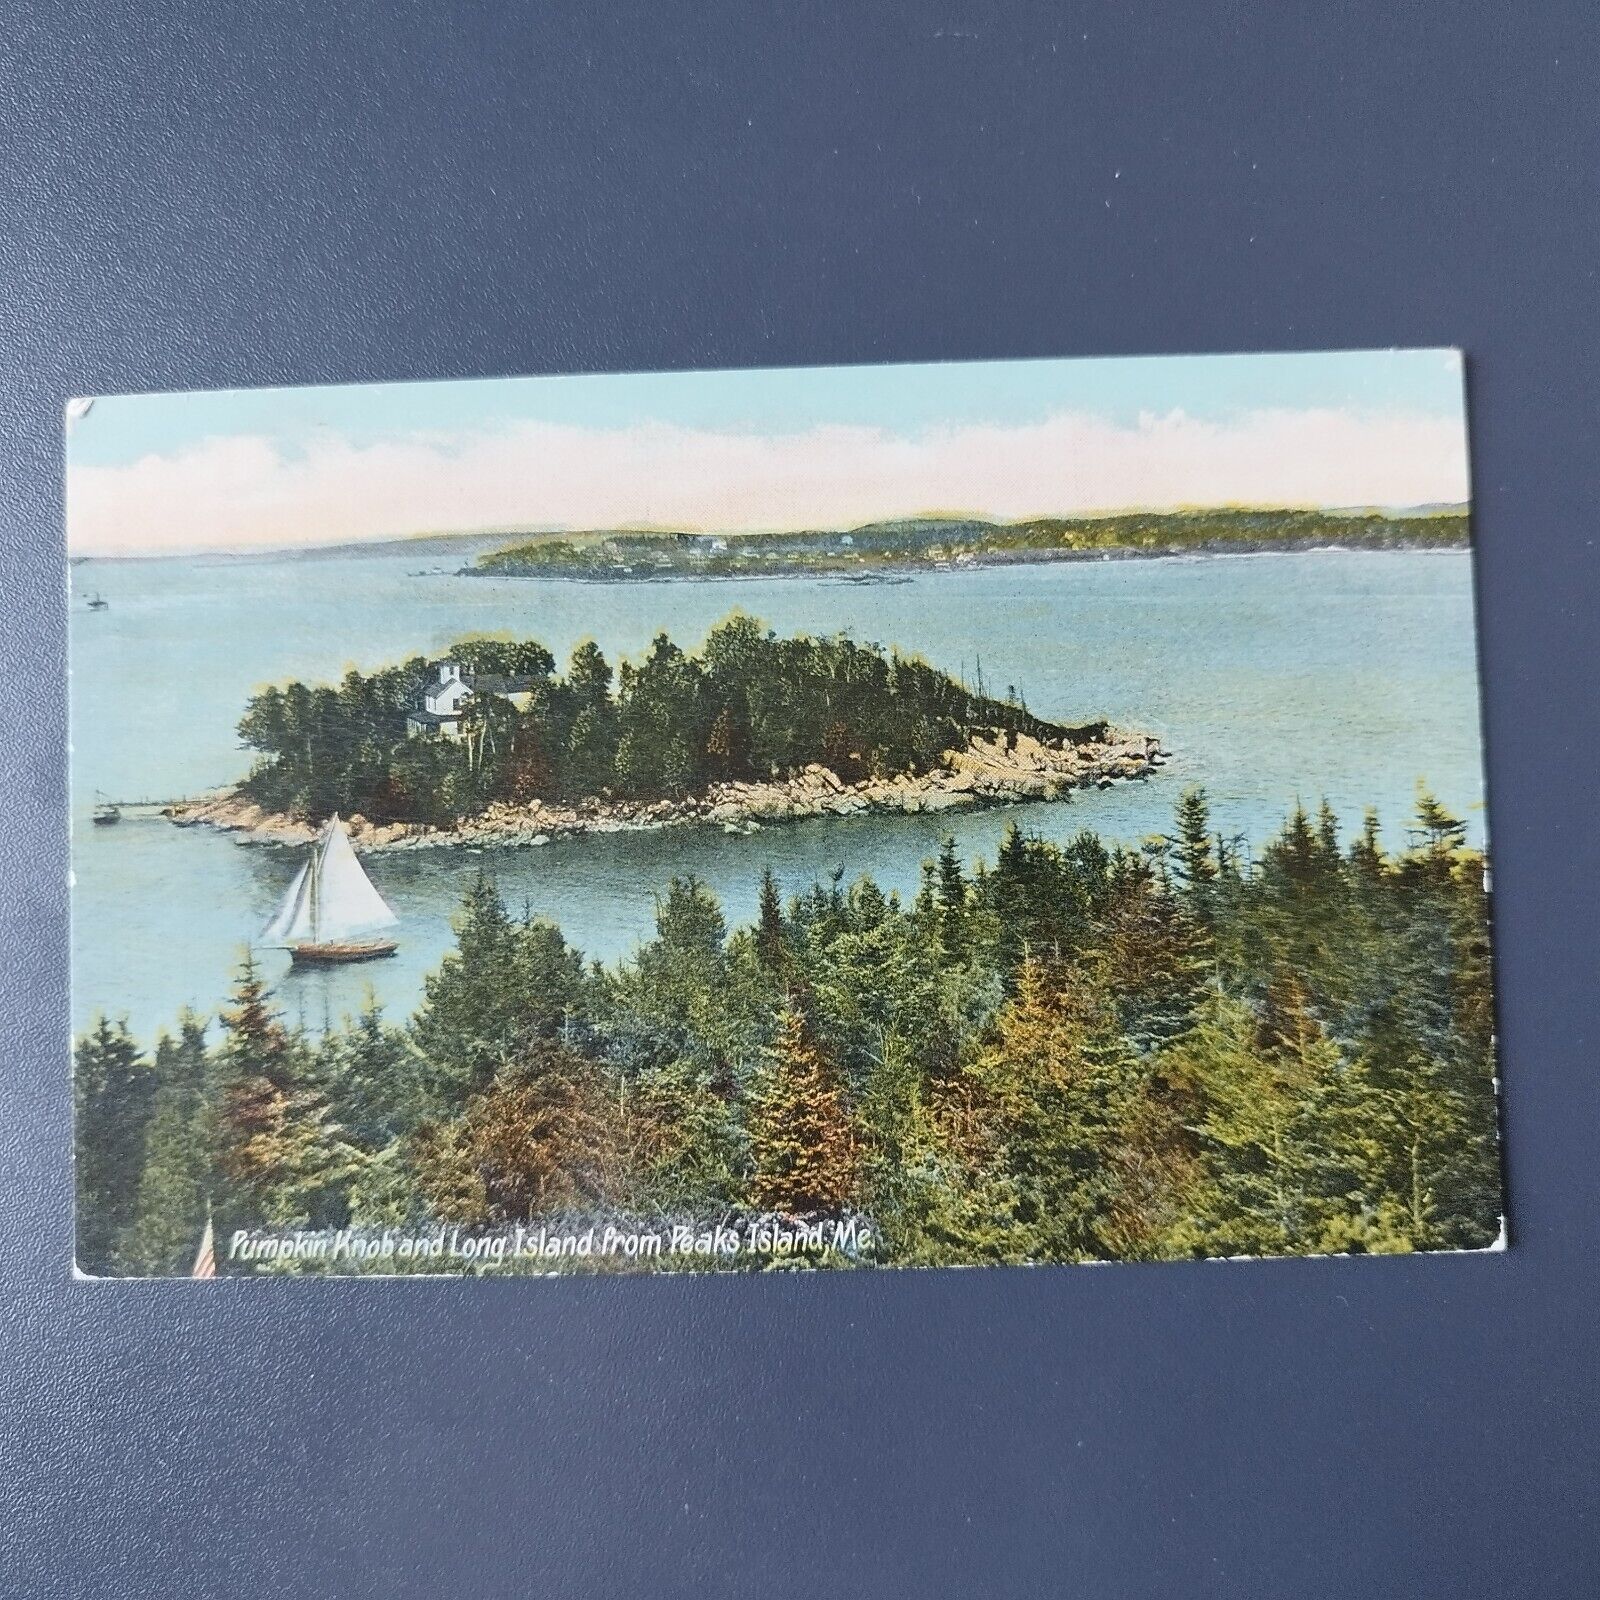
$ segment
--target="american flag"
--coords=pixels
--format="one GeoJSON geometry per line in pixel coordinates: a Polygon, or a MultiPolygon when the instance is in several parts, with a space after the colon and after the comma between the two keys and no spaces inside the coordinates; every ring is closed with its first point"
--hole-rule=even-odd
{"type": "Polygon", "coordinates": [[[193,1279],[212,1279],[216,1277],[216,1265],[213,1228],[211,1219],[208,1215],[199,1250],[191,1274],[193,1279]]]}

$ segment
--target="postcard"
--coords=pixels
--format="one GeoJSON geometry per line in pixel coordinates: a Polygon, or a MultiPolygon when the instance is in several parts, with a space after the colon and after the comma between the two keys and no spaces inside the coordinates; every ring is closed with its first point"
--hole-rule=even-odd
{"type": "Polygon", "coordinates": [[[1464,387],[1458,352],[1415,350],[581,376],[83,398],[66,407],[71,704],[76,1269],[86,1277],[629,1273],[968,1266],[1479,1250],[1504,1242],[1464,387]]]}

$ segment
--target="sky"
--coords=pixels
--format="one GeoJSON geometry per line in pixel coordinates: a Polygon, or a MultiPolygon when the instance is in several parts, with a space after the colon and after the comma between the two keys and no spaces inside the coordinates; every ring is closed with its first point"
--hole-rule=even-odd
{"type": "Polygon", "coordinates": [[[1437,350],[1119,358],[516,378],[101,397],[67,422],[68,547],[74,555],[152,555],[286,547],[485,529],[669,526],[724,531],[835,527],[931,511],[1013,517],[1200,505],[1395,506],[1464,501],[1469,494],[1460,353],[1437,350]]]}

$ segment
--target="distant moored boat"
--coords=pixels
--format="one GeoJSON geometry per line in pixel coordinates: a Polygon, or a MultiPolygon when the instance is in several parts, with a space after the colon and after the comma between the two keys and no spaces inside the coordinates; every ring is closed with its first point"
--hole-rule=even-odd
{"type": "Polygon", "coordinates": [[[285,947],[296,964],[332,964],[354,962],[393,955],[398,945],[391,939],[358,936],[396,924],[398,920],[360,865],[340,818],[335,814],[314,844],[271,921],[262,932],[261,943],[285,947]]]}
{"type": "Polygon", "coordinates": [[[88,609],[97,611],[101,611],[109,608],[109,602],[97,592],[90,596],[87,602],[88,609]]]}
{"type": "Polygon", "coordinates": [[[100,791],[96,791],[96,802],[92,815],[92,820],[95,825],[100,826],[115,824],[120,820],[121,812],[116,803],[107,799],[100,791]]]}

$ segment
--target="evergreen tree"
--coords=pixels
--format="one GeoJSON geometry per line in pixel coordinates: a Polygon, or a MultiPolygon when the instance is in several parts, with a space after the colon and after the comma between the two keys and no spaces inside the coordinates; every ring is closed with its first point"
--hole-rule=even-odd
{"type": "Polygon", "coordinates": [[[222,1227],[295,1226],[340,1222],[348,1214],[343,1190],[359,1166],[359,1154],[346,1142],[312,1076],[303,1043],[286,1032],[248,953],[235,986],[233,1002],[223,1010],[222,1079],[217,1122],[218,1221],[222,1227]]]}
{"type": "Polygon", "coordinates": [[[785,932],[779,887],[770,866],[764,867],[759,892],[757,946],[762,963],[773,972],[781,970],[784,956],[785,932]]]}
{"type": "Polygon", "coordinates": [[[1271,842],[1263,853],[1264,877],[1269,884],[1280,884],[1294,892],[1310,892],[1316,884],[1322,862],[1322,854],[1317,836],[1303,805],[1298,802],[1277,839],[1271,842]]]}
{"type": "Polygon", "coordinates": [[[688,1060],[675,1060],[626,1076],[618,1092],[633,1120],[632,1195],[635,1206],[667,1215],[708,1216],[734,1207],[743,1197],[744,1174],[748,1164],[744,1135],[731,1100],[710,1075],[688,1060]]]}
{"type": "Polygon", "coordinates": [[[1411,1248],[1388,1191],[1369,1169],[1371,1101],[1361,1074],[1347,1065],[1304,1004],[1304,990],[1289,976],[1278,983],[1264,1019],[1225,996],[1211,998],[1198,1026],[1174,1053],[1167,1067],[1197,1096],[1208,1183],[1198,1194],[1185,1232],[1199,1253],[1218,1255],[1411,1248]]]}
{"type": "Polygon", "coordinates": [[[527,1032],[527,1022],[515,977],[518,953],[516,932],[493,881],[481,871],[467,888],[455,922],[457,944],[425,982],[423,1004],[412,1025],[418,1047],[437,1069],[439,1090],[449,1104],[461,1105],[470,1094],[481,1091],[510,1057],[515,1045],[527,1032]]]}
{"type": "MultiPolygon", "coordinates": [[[[191,1016],[145,1067],[126,1031],[101,1022],[76,1044],[80,1196],[81,1260],[103,1271],[187,1271],[210,1202],[222,1237],[240,1225],[486,1223],[561,1211],[710,1216],[741,1203],[814,1216],[857,1204],[872,1215],[885,1259],[923,1263],[1478,1247],[1496,1237],[1500,1204],[1485,862],[1460,821],[1424,792],[1409,849],[1386,856],[1372,814],[1343,855],[1332,809],[1297,810],[1251,869],[1240,849],[1221,862],[1199,791],[1183,798],[1171,836],[1135,853],[1082,834],[1063,846],[1007,830],[994,866],[968,866],[946,840],[909,908],[865,877],[846,889],[843,866],[784,904],[768,870],[753,923],[730,934],[715,896],[693,877],[676,878],[661,895],[654,938],[610,970],[588,969],[550,922],[512,918],[482,875],[465,894],[455,948],[432,977],[409,1029],[388,1027],[376,1005],[316,1043],[284,1026],[254,965],[246,961],[214,1049],[191,1016]]],[[[707,647],[708,703],[766,694],[764,731],[857,722],[856,697],[882,678],[925,688],[917,663],[729,626],[707,647]],[[792,673],[757,682],[767,646],[817,662],[819,693],[778,709],[792,673]]],[[[382,692],[347,680],[326,705],[287,692],[254,708],[316,739],[316,716],[387,716],[382,692]]]]}
{"type": "Polygon", "coordinates": [[[1011,987],[1023,956],[1030,953],[1051,960],[1065,961],[1089,939],[1091,915],[1102,907],[1107,891],[1109,857],[1093,835],[1080,835],[1065,852],[1049,841],[1025,836],[1012,824],[1005,830],[994,870],[983,883],[983,898],[996,930],[996,951],[1004,979],[1011,987]]]}
{"type": "Polygon", "coordinates": [[[628,1210],[635,1197],[630,1157],[638,1129],[626,1094],[617,1094],[594,1064],[558,1043],[539,1041],[524,1046],[516,1062],[468,1102],[463,1118],[456,1124],[424,1124],[411,1141],[411,1158],[434,1215],[475,1226],[521,1221],[573,1207],[628,1210]]]}
{"type": "Polygon", "coordinates": [[[1177,862],[1179,878],[1196,913],[1204,918],[1209,911],[1209,889],[1218,877],[1218,866],[1214,853],[1207,799],[1203,788],[1192,786],[1183,791],[1178,804],[1176,817],[1177,833],[1172,843],[1177,862]]]}
{"type": "Polygon", "coordinates": [[[1374,808],[1368,807],[1364,814],[1362,831],[1350,847],[1349,860],[1357,884],[1370,887],[1378,884],[1386,867],[1386,858],[1380,841],[1378,815],[1374,808]]]}
{"type": "Polygon", "coordinates": [[[123,1021],[114,1025],[102,1015],[75,1047],[74,1062],[75,1157],[77,1258],[81,1271],[96,1276],[109,1275],[124,1232],[133,1221],[155,1091],[155,1078],[123,1021]]]}
{"type": "Polygon", "coordinates": [[[974,1094],[974,1114],[988,1129],[989,1158],[1015,1182],[1017,1199],[1013,1214],[1024,1259],[1072,1260],[1109,1254],[1106,1232],[1117,1194],[1112,1157],[1139,1081],[1137,1065],[1120,1031],[1103,972],[1091,963],[1052,972],[1032,956],[1023,962],[1015,994],[998,1016],[993,1038],[965,1074],[974,1094]]]}
{"type": "Polygon", "coordinates": [[[612,669],[594,641],[585,641],[573,651],[565,682],[571,713],[563,791],[570,799],[599,794],[612,784],[616,751],[616,712],[611,697],[612,669]]]}
{"type": "Polygon", "coordinates": [[[216,1138],[215,1068],[205,1045],[206,1021],[187,1010],[180,1016],[178,1037],[160,1036],[152,1069],[156,1084],[145,1159],[137,1193],[134,1224],[121,1253],[123,1269],[141,1276],[187,1273],[195,1259],[212,1195],[218,1184],[212,1161],[216,1138]]]}
{"type": "Polygon", "coordinates": [[[657,936],[639,950],[633,962],[609,984],[605,1019],[599,1031],[609,1058],[628,1071],[669,1067],[713,1082],[730,1093],[742,1058],[755,1047],[751,1032],[771,1003],[772,976],[752,953],[750,965],[760,973],[743,972],[736,983],[726,943],[726,925],[715,895],[693,875],[673,879],[657,907],[657,936]]]}
{"type": "Polygon", "coordinates": [[[960,962],[967,955],[967,937],[968,887],[952,835],[946,835],[942,842],[937,869],[937,928],[942,948],[949,961],[960,962]]]}
{"type": "Polygon", "coordinates": [[[233,1080],[260,1077],[279,1090],[288,1090],[293,1078],[293,1046],[278,1012],[271,1006],[269,990],[260,976],[252,952],[247,950],[238,973],[231,1003],[222,1010],[223,1036],[220,1059],[226,1072],[233,1080]]]}
{"type": "Polygon", "coordinates": [[[1500,1182],[1497,1147],[1485,923],[1481,904],[1467,912],[1461,903],[1481,896],[1481,875],[1474,861],[1457,877],[1441,859],[1452,835],[1443,829],[1401,860],[1395,889],[1404,913],[1388,945],[1382,979],[1386,992],[1371,1011],[1362,1036],[1363,1071],[1371,1085],[1375,1110],[1369,1163],[1404,1214],[1409,1237],[1416,1248],[1482,1247],[1498,1233],[1500,1182]]]}
{"type": "Polygon", "coordinates": [[[860,757],[854,746],[856,742],[847,723],[841,719],[830,724],[823,735],[821,751],[821,764],[848,782],[854,782],[860,775],[860,757]]]}
{"type": "Polygon", "coordinates": [[[669,961],[703,961],[715,964],[722,958],[726,924],[715,896],[693,873],[670,879],[666,898],[658,905],[656,954],[669,961]]]}
{"type": "Polygon", "coordinates": [[[324,1042],[325,1060],[321,1073],[331,1112],[353,1142],[376,1153],[436,1110],[424,1064],[404,1031],[387,1025],[381,1007],[371,992],[353,1025],[328,1036],[324,1042]]]}
{"type": "Polygon", "coordinates": [[[1140,861],[1128,856],[1118,873],[1096,931],[1106,977],[1125,1034],[1138,1051],[1150,1052],[1180,1036],[1190,1026],[1212,968],[1212,943],[1207,925],[1140,861]]]}
{"type": "Polygon", "coordinates": [[[1419,784],[1416,811],[1416,830],[1420,837],[1424,853],[1430,858],[1446,858],[1463,847],[1466,836],[1466,824],[1443,807],[1425,786],[1419,784]]]}
{"type": "Polygon", "coordinates": [[[710,776],[727,781],[745,777],[749,775],[748,734],[730,705],[724,705],[713,722],[707,737],[706,756],[710,776]]]}
{"type": "Polygon", "coordinates": [[[1324,870],[1330,870],[1337,864],[1340,855],[1337,818],[1328,800],[1324,796],[1319,806],[1317,825],[1317,843],[1324,870]]]}
{"type": "Polygon", "coordinates": [[[780,1017],[768,1071],[758,1088],[749,1119],[752,1162],[751,1203],[758,1209],[796,1215],[838,1211],[849,1204],[856,1188],[858,1161],[856,1135],[836,1076],[809,1037],[801,1014],[787,1009],[780,1017]]]}
{"type": "Polygon", "coordinates": [[[890,901],[871,877],[863,877],[852,887],[852,912],[855,926],[866,933],[882,925],[891,915],[890,901]]]}
{"type": "Polygon", "coordinates": [[[696,787],[710,719],[705,703],[703,677],[699,664],[663,633],[657,635],[643,661],[637,666],[624,663],[620,678],[617,710],[619,737],[613,773],[623,793],[642,798],[679,798],[696,787]]]}

